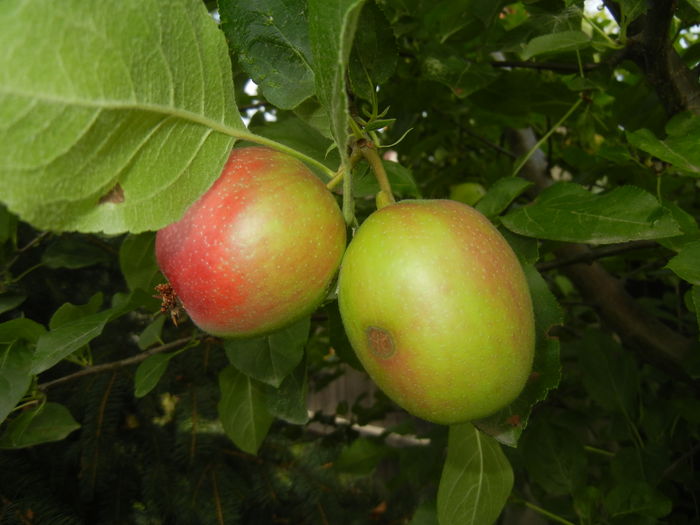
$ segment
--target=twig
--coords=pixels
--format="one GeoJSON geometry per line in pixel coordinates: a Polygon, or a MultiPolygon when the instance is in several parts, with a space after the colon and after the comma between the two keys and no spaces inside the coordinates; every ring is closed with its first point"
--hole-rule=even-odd
{"type": "Polygon", "coordinates": [[[591,263],[599,259],[632,251],[655,247],[657,246],[656,241],[636,241],[627,243],[593,248],[586,252],[536,264],[537,270],[541,272],[559,268],[570,265],[580,263],[591,263]]]}
{"type": "Polygon", "coordinates": [[[523,68],[541,70],[546,70],[567,73],[577,73],[581,71],[592,71],[606,64],[603,63],[587,63],[583,64],[560,62],[537,62],[527,61],[505,60],[498,60],[489,62],[493,67],[504,68],[523,68]]]}
{"type": "Polygon", "coordinates": [[[142,352],[134,356],[120,360],[101,364],[87,367],[79,371],[38,385],[38,389],[44,391],[54,386],[81,378],[87,376],[112,370],[139,363],[152,355],[175,349],[197,340],[197,338],[188,337],[179,339],[163,345],[142,352]]]}

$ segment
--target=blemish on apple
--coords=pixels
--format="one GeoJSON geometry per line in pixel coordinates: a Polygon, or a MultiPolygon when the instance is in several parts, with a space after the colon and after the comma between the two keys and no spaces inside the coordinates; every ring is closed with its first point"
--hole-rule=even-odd
{"type": "Polygon", "coordinates": [[[366,330],[367,342],[371,350],[372,354],[379,358],[386,359],[394,355],[396,348],[391,333],[383,328],[374,326],[369,326],[366,330]]]}

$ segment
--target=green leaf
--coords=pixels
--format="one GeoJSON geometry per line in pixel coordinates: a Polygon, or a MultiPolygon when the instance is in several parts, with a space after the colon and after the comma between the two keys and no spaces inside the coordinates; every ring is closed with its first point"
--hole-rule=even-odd
{"type": "MultiPolygon", "coordinates": [[[[382,161],[394,194],[401,197],[406,197],[421,198],[420,190],[412,174],[411,170],[395,162],[389,161],[382,161]]],[[[353,194],[357,197],[364,197],[376,194],[380,189],[376,178],[365,162],[359,164],[353,179],[353,194]]]]}
{"type": "Polygon", "coordinates": [[[118,232],[158,229],[179,218],[187,207],[212,184],[224,164],[234,140],[227,134],[231,129],[245,130],[232,97],[231,66],[225,39],[200,0],[98,2],[38,0],[8,0],[0,11],[0,48],[12,51],[0,55],[0,200],[23,219],[40,229],[118,232]]]}
{"type": "Polygon", "coordinates": [[[49,321],[49,328],[53,330],[68,323],[89,315],[96,314],[102,305],[103,301],[103,294],[100,291],[91,297],[87,304],[81,305],[75,305],[71,303],[65,303],[56,310],[49,321]]]}
{"type": "Polygon", "coordinates": [[[636,515],[649,516],[655,518],[662,518],[670,513],[673,508],[673,501],[646,482],[641,480],[637,480],[622,484],[615,485],[606,496],[604,501],[605,507],[611,515],[636,515]]]}
{"type": "Polygon", "coordinates": [[[408,525],[439,525],[437,517],[437,511],[435,501],[421,503],[416,509],[408,525]]]}
{"type": "Polygon", "coordinates": [[[548,413],[543,413],[541,418],[535,418],[520,442],[519,453],[530,477],[550,494],[559,496],[571,494],[582,485],[586,478],[587,459],[583,451],[583,446],[577,433],[573,430],[563,425],[557,425],[544,418],[553,419],[552,415],[548,413]]]}
{"type": "Polygon", "coordinates": [[[46,333],[44,326],[36,322],[26,318],[18,318],[0,324],[0,343],[11,343],[17,340],[24,340],[32,343],[36,343],[42,335],[46,333]]]}
{"type": "Polygon", "coordinates": [[[362,9],[358,26],[363,29],[356,34],[350,58],[348,75],[354,93],[369,101],[375,92],[375,86],[380,85],[389,80],[395,70],[398,58],[398,54],[393,32],[388,29],[389,25],[384,13],[371,1],[362,9]]]}
{"type": "Polygon", "coordinates": [[[25,394],[31,383],[32,351],[24,341],[19,340],[9,344],[0,344],[0,424],[6,418],[25,394]]]}
{"type": "Polygon", "coordinates": [[[622,14],[625,19],[625,25],[629,24],[632,21],[642,14],[647,10],[647,4],[646,0],[620,0],[619,4],[622,9],[622,14]]]}
{"type": "Polygon", "coordinates": [[[155,354],[150,356],[140,363],[136,370],[134,381],[135,389],[134,395],[138,398],[144,397],[147,394],[156,386],[160,379],[167,369],[169,361],[176,353],[171,354],[155,354]]]}
{"type": "Polygon", "coordinates": [[[511,212],[502,218],[502,223],[511,230],[522,235],[550,240],[599,244],[604,244],[646,239],[654,239],[674,236],[681,233],[678,225],[668,211],[650,194],[639,188],[631,186],[621,186],[607,193],[598,195],[589,192],[581,186],[573,183],[560,182],[543,191],[533,203],[511,212]]]}
{"type": "Polygon", "coordinates": [[[219,0],[218,4],[222,22],[221,26],[240,64],[260,88],[266,99],[279,108],[288,109],[294,108],[305,99],[314,94],[314,75],[311,67],[312,59],[308,36],[306,18],[306,2],[302,0],[219,0]]]}
{"type": "Polygon", "coordinates": [[[494,522],[502,511],[513,485],[513,474],[512,469],[500,446],[496,441],[477,430],[471,423],[450,426],[447,453],[439,486],[437,500],[438,518],[440,525],[486,525],[494,522]]]}
{"type": "Polygon", "coordinates": [[[334,467],[340,472],[363,477],[370,476],[378,466],[379,462],[385,458],[389,452],[386,445],[379,443],[376,439],[372,439],[360,437],[352,442],[348,447],[344,448],[338,458],[334,463],[334,467]]]}
{"type": "Polygon", "coordinates": [[[43,372],[82,347],[101,334],[105,325],[109,321],[113,314],[112,310],[106,310],[102,312],[82,317],[62,325],[41,336],[37,343],[32,370],[34,374],[43,372]]]}
{"type": "Polygon", "coordinates": [[[49,268],[55,269],[57,268],[78,269],[91,266],[102,263],[109,263],[112,259],[112,255],[102,247],[92,242],[88,239],[84,237],[70,236],[64,236],[49,245],[42,255],[42,262],[49,268]]]}
{"type": "Polygon", "coordinates": [[[303,358],[304,347],[308,338],[310,323],[310,319],[306,318],[300,321],[269,335],[251,339],[241,340],[230,339],[224,342],[227,358],[239,370],[249,376],[276,388],[280,386],[285,377],[290,374],[303,358]]]}
{"type": "Polygon", "coordinates": [[[505,445],[516,447],[519,439],[528,422],[533,406],[546,398],[549,392],[557,387],[561,378],[560,345],[558,338],[549,335],[549,331],[554,327],[563,324],[564,312],[557,300],[540,274],[532,265],[528,264],[524,268],[532,298],[535,317],[536,343],[532,372],[522,392],[512,404],[492,416],[473,422],[477,427],[505,445]]]}
{"type": "MultiPolygon", "coordinates": [[[[250,130],[257,134],[284,144],[321,162],[331,169],[336,169],[339,163],[339,158],[337,150],[327,154],[327,150],[332,143],[331,139],[324,136],[312,126],[296,116],[289,116],[261,126],[251,126],[250,130]]],[[[312,170],[318,172],[314,166],[310,166],[312,170]]],[[[325,182],[325,175],[319,174],[325,182]]]]}
{"type": "Polygon", "coordinates": [[[159,315],[147,326],[139,336],[138,345],[141,350],[144,350],[155,344],[162,344],[163,342],[161,336],[163,326],[167,318],[167,315],[159,315]]]}
{"type": "Polygon", "coordinates": [[[151,232],[146,232],[138,235],[129,235],[125,237],[120,247],[119,254],[119,262],[122,273],[130,290],[141,289],[151,292],[154,278],[159,272],[155,256],[155,233],[151,232]]]}
{"type": "Polygon", "coordinates": [[[34,409],[26,411],[10,422],[0,439],[0,449],[15,449],[28,447],[44,443],[61,440],[80,427],[66,407],[56,403],[49,402],[34,409]]]}
{"type": "Polygon", "coordinates": [[[700,327],[700,286],[692,286],[692,297],[693,305],[695,310],[698,327],[700,327]]]}
{"type": "Polygon", "coordinates": [[[505,177],[497,180],[488,190],[475,206],[476,209],[489,218],[494,218],[506,209],[512,202],[516,198],[533,184],[519,177],[505,177]]]}
{"type": "Polygon", "coordinates": [[[273,416],[293,424],[305,424],[309,419],[307,405],[308,385],[306,361],[302,360],[293,372],[285,377],[278,389],[270,385],[265,385],[265,401],[268,412],[273,416]]]}
{"type": "Polygon", "coordinates": [[[27,296],[23,294],[9,293],[0,295],[0,314],[10,311],[16,308],[20,305],[26,300],[27,296]]]}
{"type": "Polygon", "coordinates": [[[695,176],[700,176],[700,149],[698,145],[700,141],[700,117],[687,113],[681,113],[670,119],[666,126],[667,137],[663,140],[658,139],[649,129],[642,129],[632,132],[626,131],[627,140],[634,146],[644,151],[686,173],[695,176]]]}
{"type": "Polygon", "coordinates": [[[309,0],[308,5],[309,36],[314,62],[316,94],[329,116],[331,134],[340,153],[343,166],[347,166],[347,155],[346,146],[348,142],[349,114],[346,92],[346,72],[357,22],[364,0],[309,0]]]}
{"type": "Polygon", "coordinates": [[[640,393],[639,373],[634,358],[609,336],[598,331],[589,330],[581,339],[569,344],[576,352],[582,372],[583,383],[590,397],[600,406],[611,411],[621,412],[627,419],[631,419],[636,410],[640,393]]]}
{"type": "Polygon", "coordinates": [[[434,48],[422,59],[421,66],[423,75],[426,79],[436,81],[449,87],[457,97],[463,98],[487,86],[497,79],[500,73],[489,64],[470,61],[459,55],[450,54],[441,48],[434,48]]]}
{"type": "Polygon", "coordinates": [[[687,244],[682,248],[679,254],[674,257],[668,262],[667,267],[683,279],[695,285],[700,285],[700,241],[696,241],[687,244]]]}
{"type": "Polygon", "coordinates": [[[527,60],[538,55],[568,52],[582,49],[590,45],[591,39],[587,34],[579,30],[572,30],[553,33],[536,37],[529,41],[521,53],[523,60],[527,60]]]}
{"type": "Polygon", "coordinates": [[[224,430],[235,445],[245,452],[252,454],[256,454],[269,429],[273,419],[266,409],[264,385],[245,375],[232,366],[227,366],[219,375],[221,398],[217,408],[224,430]]]}

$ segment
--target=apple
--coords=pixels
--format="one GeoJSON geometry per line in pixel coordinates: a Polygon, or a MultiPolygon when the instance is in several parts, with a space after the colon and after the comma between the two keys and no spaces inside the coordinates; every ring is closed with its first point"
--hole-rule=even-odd
{"type": "Polygon", "coordinates": [[[187,210],[182,219],[159,231],[156,236],[156,258],[161,269],[192,321],[206,332],[223,337],[250,337],[275,331],[311,313],[323,300],[336,273],[346,246],[346,228],[341,212],[334,197],[320,180],[303,164],[292,156],[263,147],[247,147],[233,150],[220,176],[209,190],[187,210]]]}
{"type": "Polygon", "coordinates": [[[451,200],[407,200],[381,208],[366,219],[348,246],[339,273],[338,301],[344,328],[359,359],[375,383],[395,402],[413,415],[439,424],[453,424],[485,417],[510,404],[522,390],[531,372],[535,337],[533,308],[528,286],[520,263],[507,242],[487,218],[468,205],[451,200]]]}

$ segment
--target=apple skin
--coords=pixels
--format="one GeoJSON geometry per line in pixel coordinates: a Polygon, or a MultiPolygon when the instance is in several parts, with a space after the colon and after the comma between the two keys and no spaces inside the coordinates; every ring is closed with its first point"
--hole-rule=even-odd
{"type": "Polygon", "coordinates": [[[530,374],[534,355],[535,334],[533,309],[528,286],[521,266],[510,246],[488,219],[470,206],[450,200],[406,200],[380,209],[365,220],[348,246],[340,269],[338,296],[340,312],[347,335],[359,359],[375,383],[395,402],[413,415],[439,424],[453,424],[485,417],[510,404],[521,392],[530,374]]]}
{"type": "Polygon", "coordinates": [[[342,214],[333,196],[319,179],[302,163],[289,155],[262,147],[248,147],[233,150],[220,176],[206,193],[188,209],[182,219],[159,231],[156,236],[156,257],[159,265],[193,322],[209,334],[230,338],[252,337],[275,331],[311,313],[322,302],[336,273],[346,246],[346,229],[342,214]]]}

